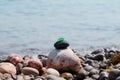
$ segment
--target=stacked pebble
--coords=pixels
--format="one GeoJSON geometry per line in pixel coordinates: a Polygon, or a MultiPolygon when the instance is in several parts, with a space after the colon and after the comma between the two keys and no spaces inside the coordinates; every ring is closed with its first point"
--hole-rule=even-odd
{"type": "Polygon", "coordinates": [[[115,51],[108,49],[102,49],[96,50],[90,53],[82,55],[77,55],[78,53],[71,49],[68,42],[64,40],[60,40],[62,41],[57,41],[54,45],[55,49],[51,51],[49,55],[48,56],[44,55],[38,55],[38,57],[27,56],[27,55],[23,57],[21,55],[14,53],[15,54],[11,54],[6,58],[0,60],[0,80],[120,80],[120,53],[119,51],[115,51]]]}

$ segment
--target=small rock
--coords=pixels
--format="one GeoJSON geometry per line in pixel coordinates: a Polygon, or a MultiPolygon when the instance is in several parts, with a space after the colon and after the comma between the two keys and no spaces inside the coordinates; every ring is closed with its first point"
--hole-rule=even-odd
{"type": "Polygon", "coordinates": [[[16,66],[17,74],[20,74],[21,72],[22,67],[23,69],[23,64],[22,63],[18,63],[16,66]]]}
{"type": "Polygon", "coordinates": [[[24,80],[34,80],[34,77],[29,75],[25,75],[23,76],[24,80]]]}
{"type": "Polygon", "coordinates": [[[94,59],[95,60],[99,61],[103,61],[104,59],[104,55],[103,54],[99,54],[95,56],[94,59]]]}
{"type": "Polygon", "coordinates": [[[89,71],[93,69],[93,67],[87,64],[86,64],[84,68],[86,71],[89,71]]]}
{"type": "Polygon", "coordinates": [[[24,79],[22,75],[18,75],[17,78],[17,80],[24,80],[24,79]]]}
{"type": "Polygon", "coordinates": [[[100,72],[99,76],[99,80],[108,80],[108,75],[105,71],[101,71],[103,72],[100,72]]]}
{"type": "Polygon", "coordinates": [[[110,72],[108,76],[108,80],[115,80],[119,75],[120,77],[120,70],[116,69],[114,69],[111,71],[110,72]]]}
{"type": "Polygon", "coordinates": [[[7,59],[8,61],[16,65],[18,63],[22,62],[23,60],[22,56],[18,54],[14,53],[10,55],[9,55],[7,59]]]}
{"type": "Polygon", "coordinates": [[[90,70],[89,75],[91,78],[91,76],[99,73],[100,72],[96,69],[91,69],[93,70],[90,70]]]}
{"type": "Polygon", "coordinates": [[[21,72],[25,75],[32,75],[30,74],[34,75],[38,75],[39,73],[39,71],[37,69],[29,67],[26,67],[22,68],[21,72]]]}
{"type": "Polygon", "coordinates": [[[55,48],[58,49],[66,49],[69,45],[70,44],[66,41],[64,40],[62,41],[57,41],[54,45],[55,48]]]}
{"type": "Polygon", "coordinates": [[[46,67],[47,65],[46,66],[47,58],[42,59],[41,61],[43,65],[43,67],[46,67]]]}
{"type": "Polygon", "coordinates": [[[66,79],[67,80],[73,80],[73,75],[71,73],[65,72],[66,73],[62,73],[61,76],[62,77],[66,79]]]}
{"type": "Polygon", "coordinates": [[[93,79],[97,80],[99,77],[99,75],[97,74],[95,74],[91,76],[93,79]]]}
{"type": "Polygon", "coordinates": [[[82,67],[81,70],[77,73],[76,78],[77,80],[81,80],[85,79],[88,74],[82,67]]]}
{"type": "Polygon", "coordinates": [[[1,73],[5,73],[16,74],[16,67],[11,63],[7,62],[3,62],[1,63],[0,64],[0,71],[1,73]]]}
{"type": "Polygon", "coordinates": [[[48,75],[51,75],[60,76],[60,73],[56,70],[52,68],[48,68],[46,71],[47,76],[48,75]]]}
{"type": "Polygon", "coordinates": [[[99,49],[94,51],[90,54],[99,54],[104,53],[104,49],[99,49]]]}
{"type": "Polygon", "coordinates": [[[102,67],[102,69],[106,69],[107,68],[107,64],[104,63],[100,63],[99,66],[100,70],[102,67]]]}
{"type": "Polygon", "coordinates": [[[37,69],[39,71],[41,71],[43,66],[41,61],[37,58],[31,58],[33,59],[29,59],[28,62],[28,67],[31,67],[37,69]]]}

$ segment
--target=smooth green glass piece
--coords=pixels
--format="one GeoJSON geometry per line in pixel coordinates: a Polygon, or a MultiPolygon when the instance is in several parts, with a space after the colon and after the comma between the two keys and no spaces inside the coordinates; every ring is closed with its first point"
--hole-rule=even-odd
{"type": "Polygon", "coordinates": [[[63,41],[65,39],[62,37],[57,39],[59,40],[57,41],[63,41]]]}

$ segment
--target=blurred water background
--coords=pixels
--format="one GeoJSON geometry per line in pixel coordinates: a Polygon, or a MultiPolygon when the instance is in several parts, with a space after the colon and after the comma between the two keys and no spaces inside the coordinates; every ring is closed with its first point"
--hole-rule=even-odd
{"type": "Polygon", "coordinates": [[[56,42],[57,38],[62,37],[63,37],[70,43],[70,47],[74,49],[79,50],[91,48],[108,47],[114,46],[115,47],[119,47],[120,45],[120,0],[0,0],[0,52],[9,52],[7,53],[17,52],[23,54],[28,51],[28,53],[34,52],[38,51],[47,52],[54,48],[53,44],[56,42]]]}

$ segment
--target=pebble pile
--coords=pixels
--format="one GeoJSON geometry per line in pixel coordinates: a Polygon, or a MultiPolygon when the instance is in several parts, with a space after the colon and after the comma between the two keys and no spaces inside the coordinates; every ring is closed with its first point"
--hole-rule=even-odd
{"type": "Polygon", "coordinates": [[[50,55],[38,55],[37,57],[33,57],[29,55],[25,55],[23,58],[20,54],[14,53],[13,55],[13,53],[4,58],[0,59],[0,80],[120,80],[120,52],[117,50],[108,49],[104,48],[105,49],[100,49],[90,52],[92,53],[82,55],[69,47],[69,43],[67,41],[63,40],[58,40],[54,45],[55,49],[52,50],[49,54],[50,55]]]}

